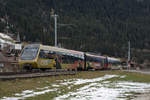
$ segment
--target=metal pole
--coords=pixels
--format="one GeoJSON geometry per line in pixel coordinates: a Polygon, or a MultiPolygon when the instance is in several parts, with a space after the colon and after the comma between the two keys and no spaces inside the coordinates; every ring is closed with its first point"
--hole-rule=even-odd
{"type": "Polygon", "coordinates": [[[57,19],[58,15],[54,14],[52,14],[51,17],[54,17],[54,27],[55,39],[55,47],[57,47],[57,19]]]}
{"type": "Polygon", "coordinates": [[[130,40],[128,43],[128,61],[130,61],[130,40]]]}
{"type": "Polygon", "coordinates": [[[55,23],[55,47],[57,47],[57,15],[55,13],[54,17],[55,23]]]}
{"type": "Polygon", "coordinates": [[[130,69],[130,55],[131,57],[130,48],[130,41],[128,41],[128,60],[127,65],[128,63],[128,69],[130,69]]]}

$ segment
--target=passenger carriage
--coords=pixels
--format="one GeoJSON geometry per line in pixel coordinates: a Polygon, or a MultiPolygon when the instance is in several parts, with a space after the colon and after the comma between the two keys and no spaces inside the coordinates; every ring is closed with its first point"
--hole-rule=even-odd
{"type": "Polygon", "coordinates": [[[107,63],[106,65],[107,61],[106,63],[107,59],[107,58],[103,56],[99,56],[87,53],[86,56],[86,63],[87,69],[93,69],[98,70],[102,69],[107,68],[107,63]]]}
{"type": "Polygon", "coordinates": [[[71,69],[76,70],[79,66],[79,62],[84,60],[84,53],[82,52],[71,50],[66,49],[62,48],[55,47],[42,45],[40,44],[30,44],[32,45],[27,45],[23,50],[20,57],[19,62],[20,68],[28,70],[35,69],[43,69],[41,70],[50,69],[71,69]]]}

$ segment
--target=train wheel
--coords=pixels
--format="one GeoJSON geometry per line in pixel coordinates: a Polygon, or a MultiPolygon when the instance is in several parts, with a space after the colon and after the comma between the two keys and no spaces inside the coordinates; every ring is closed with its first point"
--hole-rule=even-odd
{"type": "Polygon", "coordinates": [[[23,69],[23,71],[27,72],[31,72],[32,71],[32,67],[30,66],[24,66],[23,69]]]}
{"type": "Polygon", "coordinates": [[[45,71],[48,69],[41,68],[40,70],[45,71]]]}

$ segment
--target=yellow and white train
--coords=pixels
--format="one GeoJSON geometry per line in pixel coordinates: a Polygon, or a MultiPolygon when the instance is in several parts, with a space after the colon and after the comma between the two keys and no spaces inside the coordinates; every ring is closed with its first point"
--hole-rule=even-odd
{"type": "Polygon", "coordinates": [[[25,46],[22,52],[19,60],[19,64],[21,69],[29,70],[36,69],[40,69],[44,70],[49,69],[66,69],[77,70],[81,70],[96,69],[94,70],[103,69],[110,69],[110,65],[120,63],[120,60],[115,58],[100,56],[92,54],[82,52],[78,51],[61,48],[50,46],[48,46],[40,44],[32,44],[25,46]]]}
{"type": "Polygon", "coordinates": [[[19,61],[20,68],[28,70],[35,69],[39,68],[44,70],[47,69],[62,69],[60,68],[69,69],[77,69],[78,65],[77,61],[83,61],[84,57],[84,53],[82,52],[71,50],[55,47],[42,45],[40,44],[30,44],[32,45],[28,45],[25,47],[24,48],[21,54],[19,61]]]}

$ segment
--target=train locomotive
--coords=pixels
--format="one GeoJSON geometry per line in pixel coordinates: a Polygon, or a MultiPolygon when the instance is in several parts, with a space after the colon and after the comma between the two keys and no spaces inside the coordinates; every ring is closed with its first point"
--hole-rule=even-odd
{"type": "Polygon", "coordinates": [[[76,70],[96,70],[107,69],[111,69],[111,65],[113,64],[120,63],[120,60],[115,58],[100,56],[92,54],[79,51],[72,50],[61,48],[50,46],[48,46],[40,44],[31,44],[26,46],[25,45],[24,49],[23,49],[19,59],[19,64],[20,68],[26,70],[39,69],[43,70],[50,69],[59,69],[76,70]]]}

